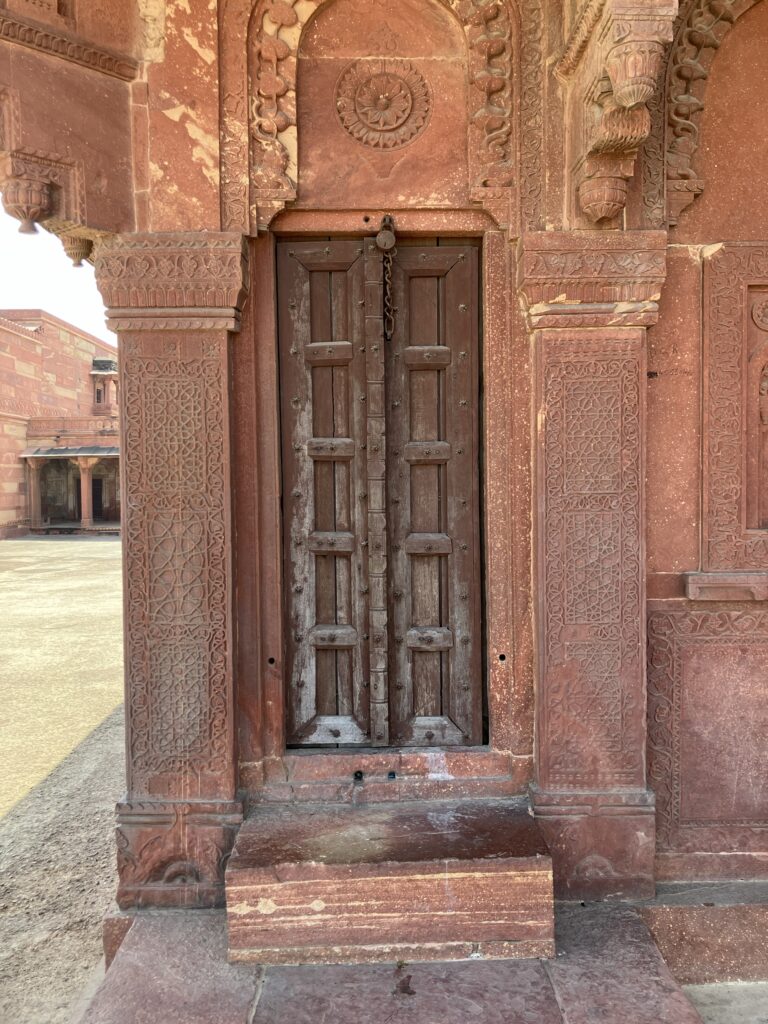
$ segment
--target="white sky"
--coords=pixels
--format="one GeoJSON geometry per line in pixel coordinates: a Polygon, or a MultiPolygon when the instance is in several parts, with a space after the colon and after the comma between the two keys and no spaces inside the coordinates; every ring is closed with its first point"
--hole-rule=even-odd
{"type": "Polygon", "coordinates": [[[102,301],[95,283],[93,269],[88,263],[76,269],[64,252],[60,240],[39,227],[36,235],[25,235],[18,233],[19,222],[7,215],[0,205],[0,309],[22,308],[42,309],[112,344],[117,345],[116,336],[106,328],[102,301]]]}

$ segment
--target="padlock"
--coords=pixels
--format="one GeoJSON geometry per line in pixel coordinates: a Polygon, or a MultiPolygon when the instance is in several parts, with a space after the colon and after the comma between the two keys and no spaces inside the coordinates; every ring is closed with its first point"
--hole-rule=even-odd
{"type": "Polygon", "coordinates": [[[393,219],[389,216],[385,216],[382,220],[381,226],[376,238],[376,245],[382,252],[387,252],[393,249],[396,244],[396,239],[394,231],[394,224],[393,219]]]}

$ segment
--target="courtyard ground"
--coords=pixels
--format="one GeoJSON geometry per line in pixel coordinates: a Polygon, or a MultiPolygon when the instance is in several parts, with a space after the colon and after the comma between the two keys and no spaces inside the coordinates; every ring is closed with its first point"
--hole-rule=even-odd
{"type": "Polygon", "coordinates": [[[115,891],[113,810],[124,789],[121,568],[119,538],[48,537],[0,542],[0,1021],[15,1024],[69,1024],[73,1007],[101,959],[101,918],[115,891]]]}

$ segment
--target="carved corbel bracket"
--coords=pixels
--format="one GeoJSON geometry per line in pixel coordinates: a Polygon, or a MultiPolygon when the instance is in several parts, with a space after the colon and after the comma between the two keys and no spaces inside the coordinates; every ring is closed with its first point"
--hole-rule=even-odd
{"type": "Polygon", "coordinates": [[[60,238],[66,253],[77,267],[91,258],[95,241],[105,233],[87,227],[86,217],[84,172],[81,164],[56,154],[13,146],[11,139],[19,131],[10,118],[6,118],[5,139],[0,135],[0,147],[5,146],[5,155],[0,165],[0,187],[3,205],[7,213],[20,221],[20,233],[35,234],[38,223],[60,238]]]}
{"type": "Polygon", "coordinates": [[[638,150],[651,131],[651,118],[646,104],[652,98],[661,74],[666,46],[671,43],[678,0],[649,0],[645,3],[628,3],[624,0],[587,0],[574,26],[569,40],[555,70],[567,92],[567,108],[572,129],[570,143],[568,176],[578,196],[579,208],[590,223],[598,223],[614,219],[625,208],[628,182],[632,177],[638,150]]]}

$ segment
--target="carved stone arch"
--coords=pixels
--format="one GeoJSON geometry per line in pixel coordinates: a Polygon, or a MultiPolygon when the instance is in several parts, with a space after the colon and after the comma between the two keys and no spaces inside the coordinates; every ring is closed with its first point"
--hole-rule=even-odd
{"type": "Polygon", "coordinates": [[[646,147],[644,170],[644,205],[652,226],[675,225],[680,215],[703,191],[706,182],[697,174],[696,155],[699,147],[700,129],[706,103],[706,92],[710,71],[722,41],[742,16],[762,0],[687,0],[681,4],[674,31],[674,39],[668,55],[664,90],[658,94],[651,108],[652,132],[646,147]]]}
{"type": "MultiPolygon", "coordinates": [[[[228,228],[253,234],[267,226],[276,213],[296,197],[296,71],[301,36],[315,14],[333,0],[226,0],[220,5],[222,223],[228,228]]],[[[470,156],[472,201],[490,211],[503,225],[516,228],[522,218],[527,226],[538,226],[541,217],[542,99],[542,15],[540,2],[526,4],[522,19],[515,0],[436,0],[457,17],[466,36],[470,60],[470,156]]]]}

